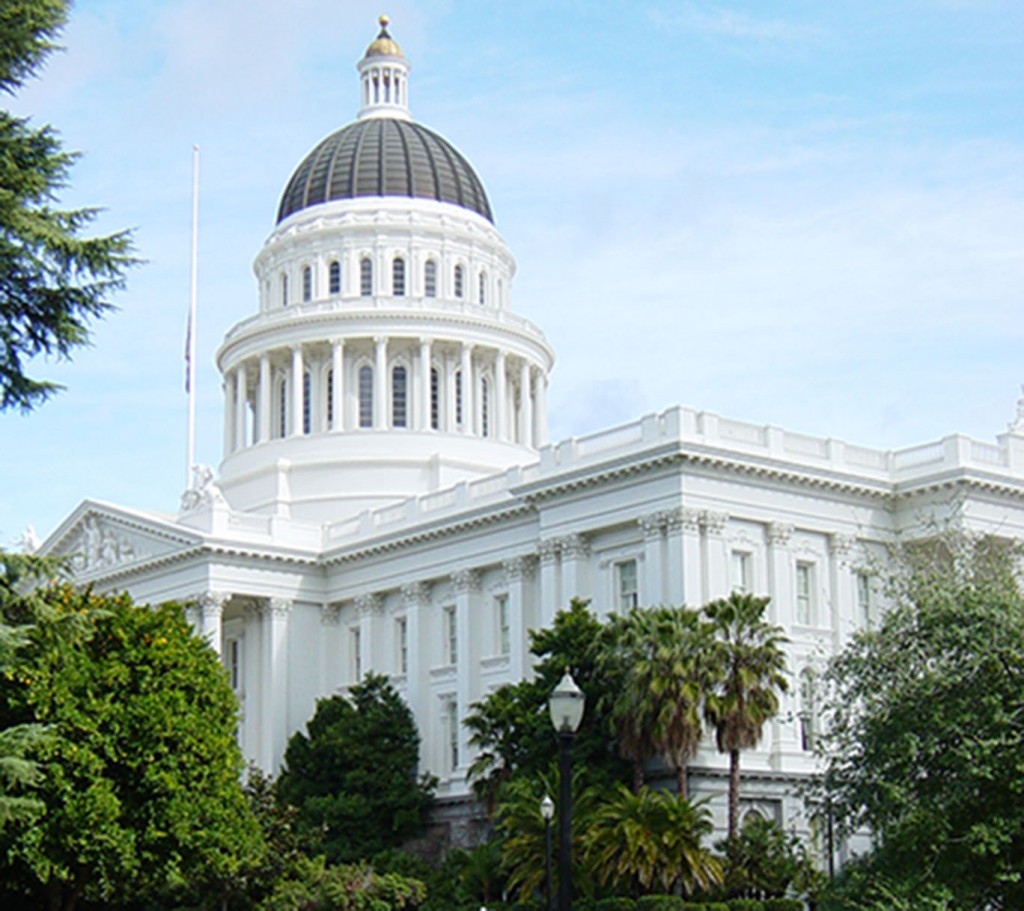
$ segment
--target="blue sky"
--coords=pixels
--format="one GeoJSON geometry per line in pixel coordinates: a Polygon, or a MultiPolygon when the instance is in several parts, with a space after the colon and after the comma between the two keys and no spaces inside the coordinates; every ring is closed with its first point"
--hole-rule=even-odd
{"type": "Polygon", "coordinates": [[[320,138],[353,118],[358,104],[355,66],[384,11],[411,64],[413,116],[447,136],[470,158],[485,182],[499,227],[519,262],[511,305],[545,329],[558,357],[550,388],[551,439],[591,432],[677,403],[871,446],[902,447],[957,431],[990,441],[1012,418],[1024,371],[1024,9],[1019,0],[808,2],[655,2],[608,0],[362,2],[358,0],[79,0],[62,40],[65,48],[9,105],[59,129],[67,146],[83,153],[61,202],[104,207],[100,230],[134,227],[144,264],[132,272],[116,313],[95,326],[94,345],[67,364],[40,364],[39,372],[65,383],[68,390],[29,416],[0,414],[0,543],[11,543],[30,522],[44,537],[85,497],[173,512],[184,484],[186,412],[182,356],[189,281],[192,144],[201,146],[199,406],[198,459],[217,465],[222,437],[220,386],[212,355],[225,329],[257,307],[251,261],[272,228],[278,197],[292,169],[320,138]]]}

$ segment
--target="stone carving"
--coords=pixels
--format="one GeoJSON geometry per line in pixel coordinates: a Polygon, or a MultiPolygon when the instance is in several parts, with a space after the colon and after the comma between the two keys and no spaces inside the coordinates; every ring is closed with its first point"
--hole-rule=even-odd
{"type": "Polygon", "coordinates": [[[19,551],[24,554],[31,554],[36,552],[42,544],[35,530],[33,525],[28,525],[23,533],[17,541],[16,545],[19,551]]]}
{"type": "Polygon", "coordinates": [[[839,557],[844,558],[850,554],[856,542],[855,536],[843,533],[833,533],[830,537],[830,541],[833,552],[839,557]]]}
{"type": "Polygon", "coordinates": [[[542,565],[551,565],[557,560],[560,547],[558,539],[551,538],[540,541],[539,550],[540,561],[542,565]]]}
{"type": "Polygon", "coordinates": [[[504,561],[503,566],[505,582],[507,583],[520,581],[531,578],[534,572],[534,562],[531,557],[519,556],[504,561]]]}
{"type": "Polygon", "coordinates": [[[707,535],[720,536],[730,517],[727,513],[706,510],[702,512],[700,517],[701,525],[707,535]]]}
{"type": "Polygon", "coordinates": [[[1009,432],[1015,435],[1024,436],[1024,383],[1021,387],[1022,396],[1017,399],[1017,410],[1015,418],[1009,425],[1009,432]]]}
{"type": "Polygon", "coordinates": [[[424,604],[428,598],[428,588],[426,584],[422,582],[413,582],[402,585],[401,590],[403,601],[406,607],[414,606],[424,604]]]}
{"type": "Polygon", "coordinates": [[[637,521],[642,531],[643,537],[647,540],[654,539],[660,537],[661,531],[664,524],[665,518],[664,514],[660,512],[656,512],[640,517],[637,521]]]}
{"type": "Polygon", "coordinates": [[[359,617],[362,618],[381,609],[384,604],[380,595],[375,593],[365,593],[358,596],[355,600],[356,607],[359,617]]]}
{"type": "Polygon", "coordinates": [[[560,546],[563,559],[578,559],[588,557],[590,550],[588,542],[579,534],[571,534],[560,539],[560,546]]]}
{"type": "Polygon", "coordinates": [[[202,617],[204,629],[208,626],[208,621],[214,620],[220,618],[223,612],[224,606],[231,595],[221,592],[207,591],[202,593],[195,599],[202,617]]]}
{"type": "Polygon", "coordinates": [[[338,626],[340,622],[341,605],[336,602],[331,603],[325,603],[320,606],[320,620],[322,625],[329,626],[338,626]]]}
{"type": "Polygon", "coordinates": [[[470,569],[463,569],[452,574],[451,578],[453,589],[456,594],[464,594],[480,591],[480,575],[476,570],[470,569]]]}
{"type": "Polygon", "coordinates": [[[226,500],[218,485],[214,482],[214,471],[209,465],[197,464],[192,467],[193,485],[183,493],[181,499],[181,511],[185,512],[193,510],[205,505],[226,505],[226,500]]]}
{"type": "Polygon", "coordinates": [[[115,567],[138,559],[144,555],[138,546],[137,542],[98,519],[95,515],[89,514],[83,520],[76,536],[65,551],[72,554],[71,564],[75,572],[86,572],[115,567]]]}
{"type": "Polygon", "coordinates": [[[695,533],[699,532],[702,522],[702,510],[691,508],[683,508],[681,512],[680,518],[684,532],[695,533]]]}
{"type": "Polygon", "coordinates": [[[790,523],[780,522],[770,522],[767,527],[767,534],[769,542],[773,545],[780,546],[786,546],[789,542],[794,530],[794,526],[790,523]]]}
{"type": "Polygon", "coordinates": [[[293,603],[291,600],[277,597],[272,597],[267,600],[265,609],[268,615],[273,619],[281,620],[285,619],[289,616],[293,603]]]}

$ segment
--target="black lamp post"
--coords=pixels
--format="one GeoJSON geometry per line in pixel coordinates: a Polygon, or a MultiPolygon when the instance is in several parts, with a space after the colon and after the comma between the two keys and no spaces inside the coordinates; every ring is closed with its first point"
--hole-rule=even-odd
{"type": "Polygon", "coordinates": [[[572,893],[572,768],[571,747],[583,715],[585,698],[567,670],[561,681],[549,697],[549,709],[552,721],[559,740],[559,802],[558,911],[571,911],[572,893]]]}
{"type": "Polygon", "coordinates": [[[540,812],[545,824],[545,868],[546,872],[545,881],[545,911],[553,911],[551,897],[552,857],[551,823],[554,815],[555,808],[554,803],[549,795],[545,794],[540,805],[540,812]]]}

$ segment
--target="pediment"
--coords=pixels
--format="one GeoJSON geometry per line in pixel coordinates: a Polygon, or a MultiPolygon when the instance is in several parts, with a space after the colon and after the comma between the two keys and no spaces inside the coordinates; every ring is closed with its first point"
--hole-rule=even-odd
{"type": "Polygon", "coordinates": [[[171,521],[147,514],[87,501],[70,516],[42,547],[42,553],[67,556],[74,575],[80,579],[92,578],[146,563],[156,559],[169,557],[200,544],[200,537],[181,528],[171,521]]]}

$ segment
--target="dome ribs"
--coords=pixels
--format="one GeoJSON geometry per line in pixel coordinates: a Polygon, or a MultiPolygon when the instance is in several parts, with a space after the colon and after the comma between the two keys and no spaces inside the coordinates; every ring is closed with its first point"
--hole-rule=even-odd
{"type": "Polygon", "coordinates": [[[418,123],[382,117],[358,121],[335,132],[319,143],[298,166],[285,188],[278,210],[278,223],[301,209],[336,200],[371,196],[421,198],[450,203],[474,211],[493,223],[489,201],[480,179],[466,159],[444,138],[418,123]]]}

